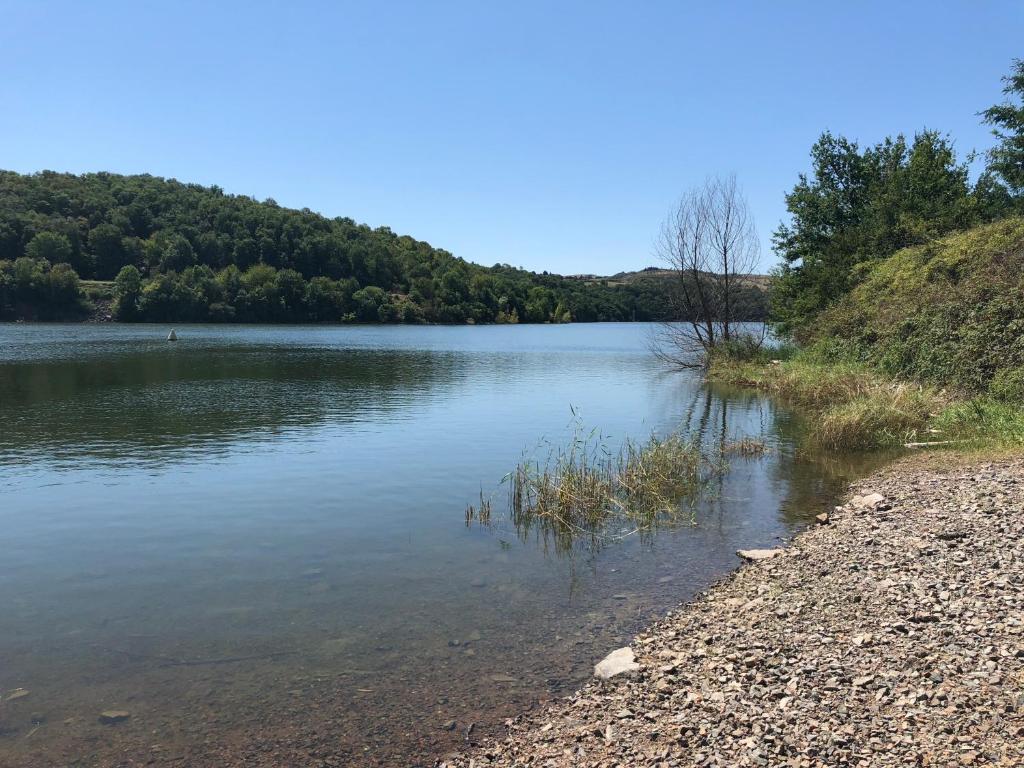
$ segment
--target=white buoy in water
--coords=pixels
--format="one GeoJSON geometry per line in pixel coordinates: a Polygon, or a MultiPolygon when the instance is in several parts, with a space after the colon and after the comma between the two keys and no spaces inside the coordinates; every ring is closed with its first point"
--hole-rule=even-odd
{"type": "Polygon", "coordinates": [[[167,341],[177,341],[177,336],[176,332],[173,328],[168,335],[167,337],[167,341]]]}

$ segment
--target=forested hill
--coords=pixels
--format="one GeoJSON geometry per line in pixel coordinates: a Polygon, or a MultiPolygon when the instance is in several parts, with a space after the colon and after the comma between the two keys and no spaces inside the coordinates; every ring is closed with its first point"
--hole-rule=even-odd
{"type": "Polygon", "coordinates": [[[91,312],[91,301],[109,300],[116,319],[158,321],[487,323],[650,320],[663,318],[665,284],[620,284],[533,273],[500,264],[488,268],[466,262],[443,250],[383,227],[373,229],[347,218],[328,218],[307,209],[296,210],[207,187],[146,175],[40,173],[29,175],[0,170],[0,317],[35,319],[71,318],[91,312]]]}

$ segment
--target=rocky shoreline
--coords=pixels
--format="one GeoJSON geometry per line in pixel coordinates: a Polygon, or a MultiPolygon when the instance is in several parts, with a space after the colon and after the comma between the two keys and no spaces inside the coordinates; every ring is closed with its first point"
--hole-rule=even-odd
{"type": "Polygon", "coordinates": [[[939,454],[905,459],[852,486],[850,499],[780,552],[754,558],[729,577],[638,636],[630,646],[637,662],[622,664],[623,672],[593,682],[543,711],[509,721],[507,740],[474,748],[439,763],[442,768],[480,768],[484,766],[903,766],[1024,765],[1024,459],[982,460],[939,454]]]}

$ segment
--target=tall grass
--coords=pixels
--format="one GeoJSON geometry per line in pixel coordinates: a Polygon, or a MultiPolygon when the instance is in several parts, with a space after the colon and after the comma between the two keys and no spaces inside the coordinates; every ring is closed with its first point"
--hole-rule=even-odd
{"type": "Polygon", "coordinates": [[[914,441],[925,435],[931,418],[946,406],[945,395],[935,389],[887,379],[858,364],[843,362],[822,363],[805,354],[797,353],[789,360],[739,359],[731,355],[713,355],[708,375],[710,380],[741,386],[757,388],[810,411],[805,439],[811,444],[825,449],[854,451],[889,447],[914,441]]]}
{"type": "Polygon", "coordinates": [[[940,413],[933,422],[937,433],[951,440],[956,440],[966,448],[993,446],[1017,449],[1024,445],[1024,408],[1020,404],[1003,402],[987,397],[954,403],[940,413]]]}
{"type": "Polygon", "coordinates": [[[813,446],[834,450],[869,450],[918,443],[969,448],[990,447],[1018,448],[1024,444],[1024,409],[1019,402],[1002,400],[989,396],[966,399],[934,387],[893,380],[863,365],[834,359],[822,359],[819,350],[813,348],[797,353],[787,360],[741,359],[734,355],[720,354],[712,358],[708,378],[713,381],[759,389],[809,410],[806,440],[813,446]]]}
{"type": "MultiPolygon", "coordinates": [[[[694,504],[702,496],[711,480],[726,470],[723,457],[706,454],[696,440],[677,434],[664,437],[652,436],[644,442],[626,440],[617,451],[610,449],[602,436],[594,431],[584,434],[577,424],[577,434],[568,446],[554,448],[542,459],[525,459],[507,476],[509,519],[521,536],[535,530],[547,539],[552,539],[557,549],[565,551],[581,540],[595,546],[614,539],[651,530],[660,524],[694,520],[694,504]],[[612,531],[612,522],[620,524],[618,530],[612,531]]],[[[467,508],[467,525],[475,520],[487,525],[491,518],[490,502],[481,497],[481,505],[467,508]]]]}

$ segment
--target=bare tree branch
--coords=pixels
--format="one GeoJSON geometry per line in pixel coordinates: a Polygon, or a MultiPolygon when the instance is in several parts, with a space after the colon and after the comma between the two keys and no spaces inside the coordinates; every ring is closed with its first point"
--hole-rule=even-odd
{"type": "Polygon", "coordinates": [[[703,367],[711,350],[721,343],[728,343],[742,337],[756,339],[757,334],[743,333],[737,326],[738,297],[758,265],[759,245],[755,223],[734,174],[723,179],[709,178],[700,186],[685,193],[666,218],[656,244],[656,254],[678,274],[667,310],[668,319],[662,326],[652,346],[661,358],[677,366],[689,368],[703,367]]]}

